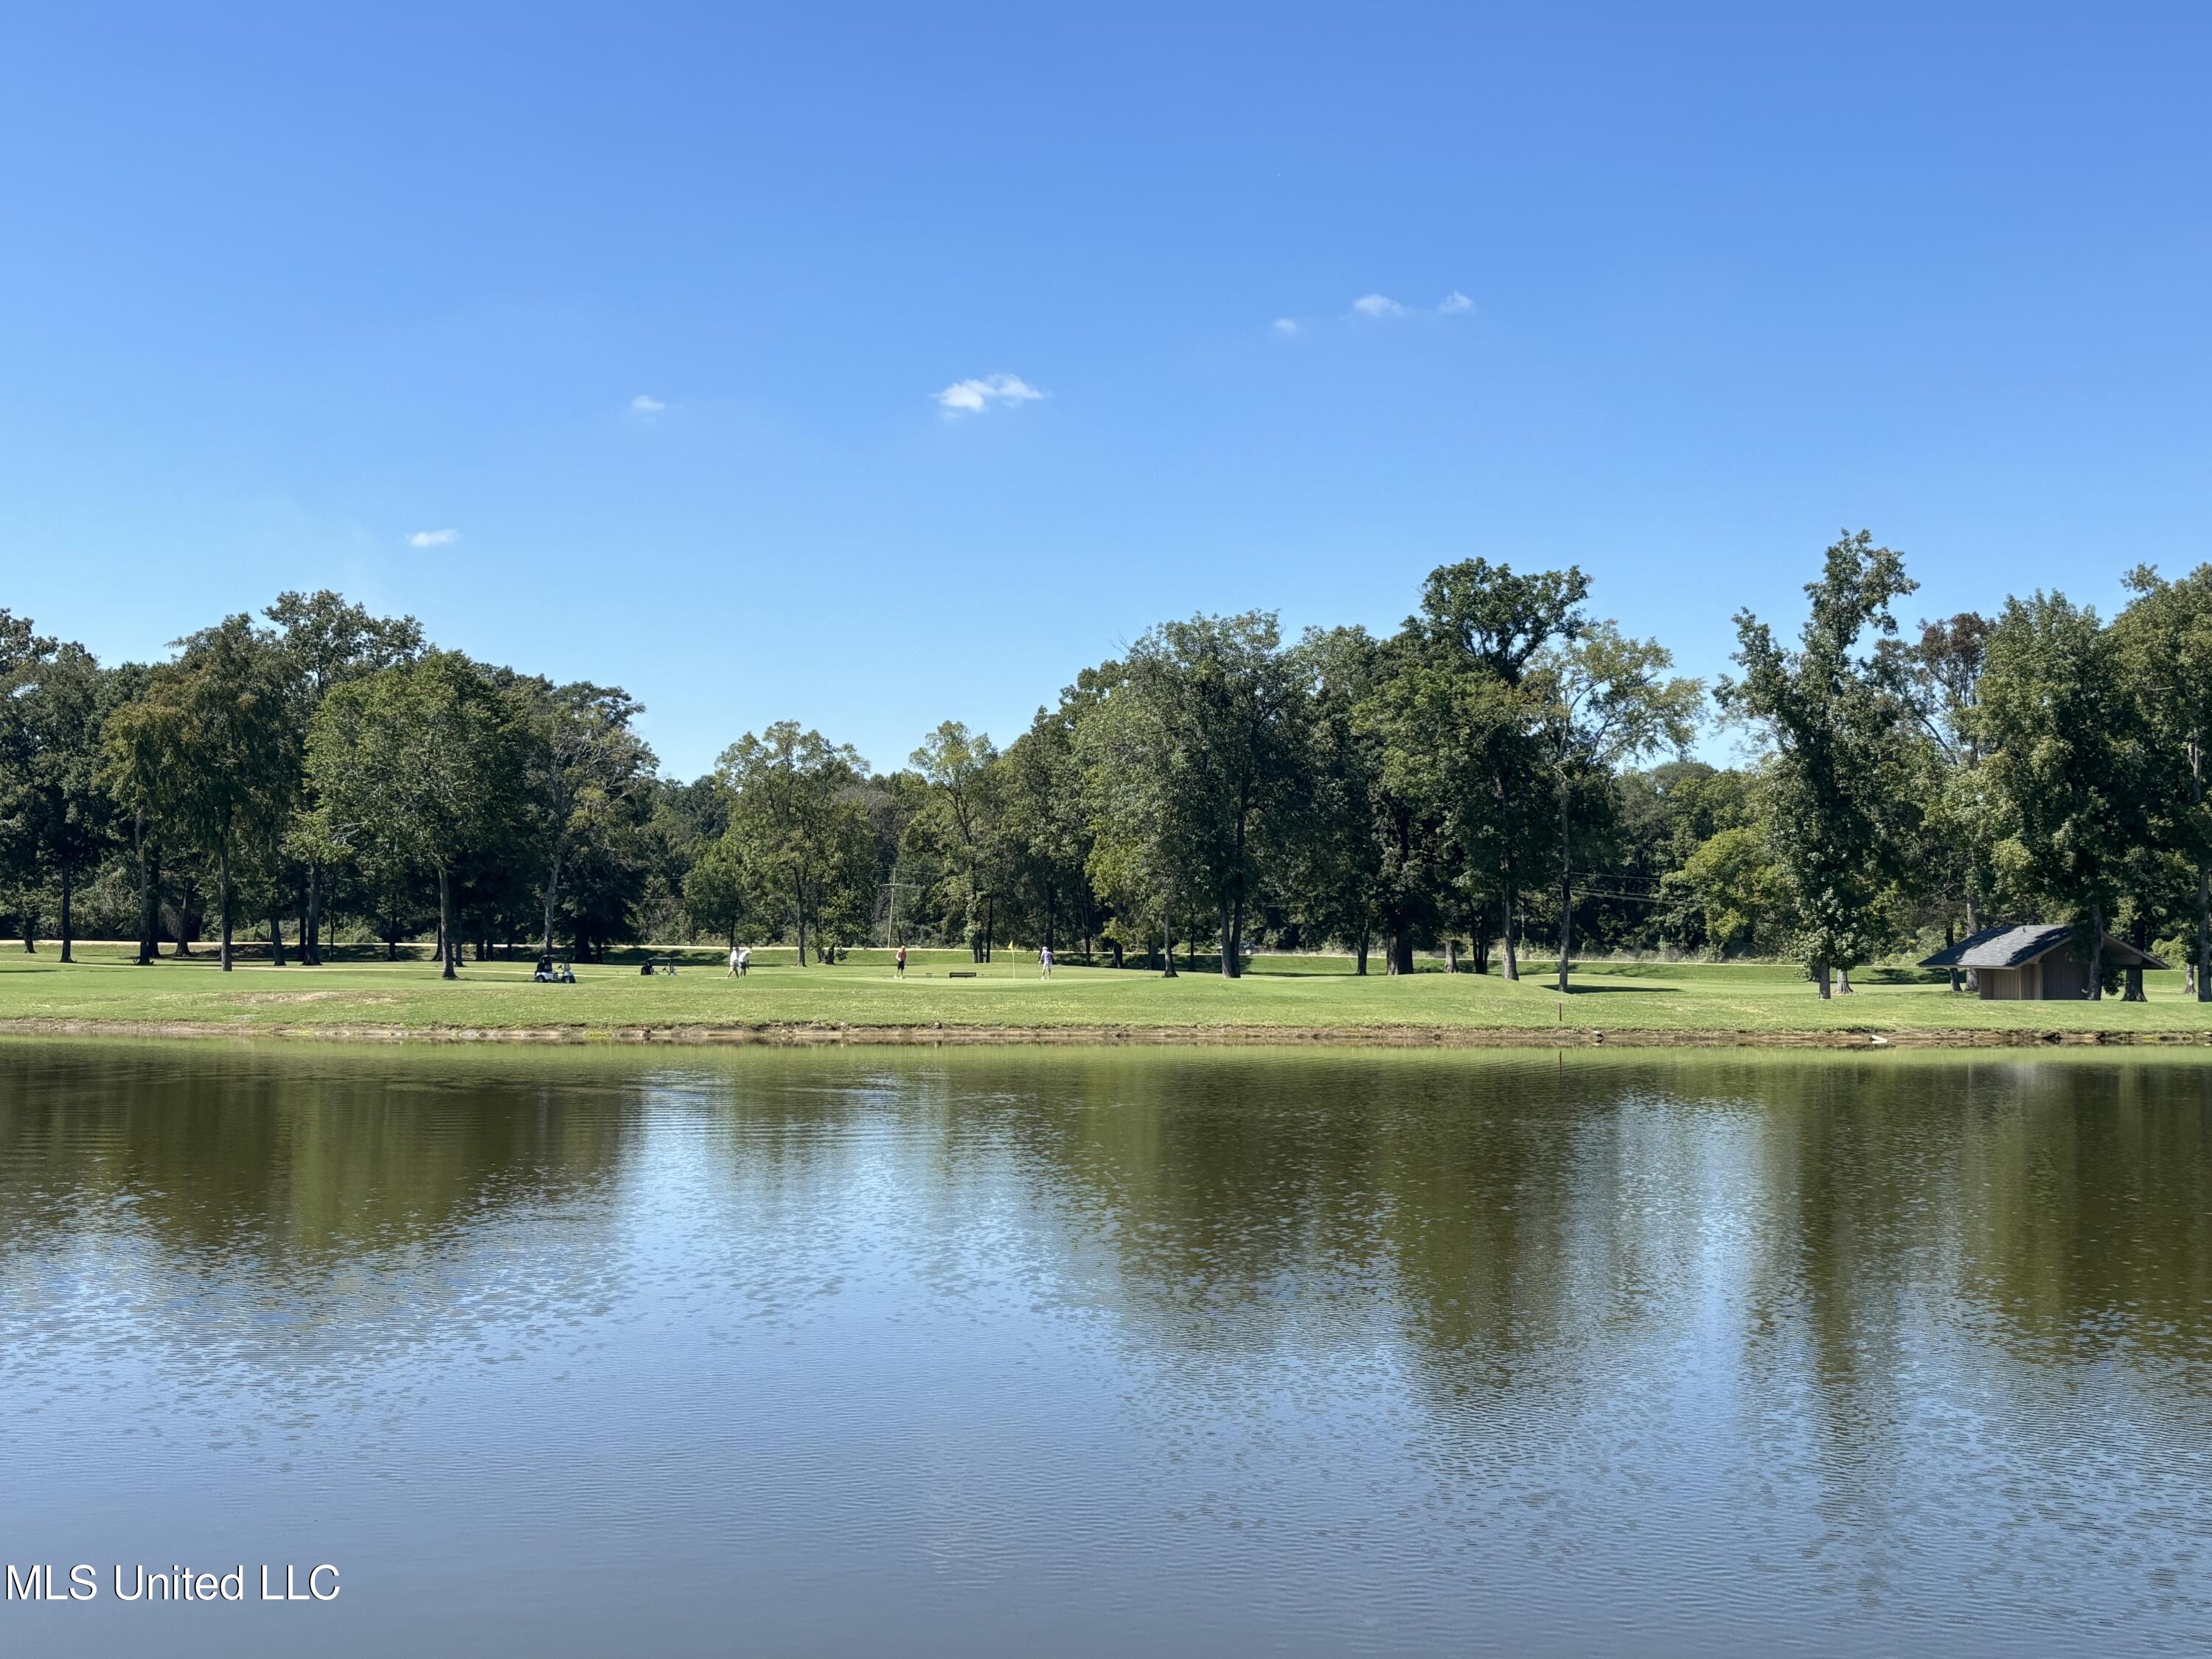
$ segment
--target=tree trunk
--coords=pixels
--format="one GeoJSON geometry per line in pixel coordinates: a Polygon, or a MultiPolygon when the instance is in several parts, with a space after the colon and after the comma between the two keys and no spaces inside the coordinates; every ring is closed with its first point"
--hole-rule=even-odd
{"type": "Polygon", "coordinates": [[[1125,966],[1122,943],[1117,939],[1109,941],[1109,948],[1112,957],[1112,967],[1119,970],[1125,966]]]}
{"type": "Polygon", "coordinates": [[[1171,921],[1163,921],[1164,968],[1163,977],[1176,977],[1177,974],[1175,960],[1175,948],[1171,921]]]}
{"type": "Polygon", "coordinates": [[[281,914],[272,898],[269,917],[271,941],[272,965],[279,968],[287,965],[282,933],[281,914]]]}
{"type": "Polygon", "coordinates": [[[196,890],[196,878],[188,874],[183,883],[179,902],[174,956],[180,958],[189,957],[192,954],[190,948],[191,934],[195,931],[191,920],[191,908],[196,890]]]}
{"type": "Polygon", "coordinates": [[[1368,962],[1370,943],[1370,935],[1368,927],[1363,923],[1359,928],[1357,936],[1355,975],[1364,977],[1368,973],[1368,962]]]}
{"type": "Polygon", "coordinates": [[[2101,1001],[2103,991],[2101,975],[2104,927],[2100,905],[2092,905],[2091,911],[2093,938],[2089,964],[2088,1000],[2101,1001]]]}
{"type": "Polygon", "coordinates": [[[1848,995],[1856,994],[1850,981],[1850,964],[1845,963],[1841,966],[1839,972],[1838,994],[1848,995]]]}
{"type": "Polygon", "coordinates": [[[1229,951],[1230,959],[1234,968],[1233,976],[1241,978],[1243,964],[1243,900],[1241,892],[1236,902],[1232,914],[1232,925],[1229,951]]]}
{"type": "Polygon", "coordinates": [[[2200,864],[2197,874],[2197,921],[2193,989],[2197,1001],[2212,1000],[2212,869],[2200,864]]]}
{"type": "Polygon", "coordinates": [[[1560,994],[1566,995],[1570,988],[1570,969],[1572,939],[1571,927],[1572,896],[1571,878],[1564,869],[1561,877],[1560,915],[1557,988],[1560,994]]]}
{"type": "MultiPolygon", "coordinates": [[[[2130,964],[2125,969],[2125,981],[2123,1001],[2143,1003],[2146,1000],[2142,966],[2138,963],[2130,964]]],[[[2139,951],[2146,951],[2148,944],[2147,920],[2138,914],[2130,927],[2130,942],[2139,951]]]]}
{"type": "MultiPolygon", "coordinates": [[[[1961,988],[1961,970],[1954,965],[1948,971],[1949,988],[1951,994],[1958,994],[1961,988]]],[[[1949,951],[1955,944],[1955,923],[1947,920],[1945,933],[1945,948],[1949,951]]]]}
{"type": "MultiPolygon", "coordinates": [[[[2212,867],[2200,862],[2197,871],[2197,945],[2193,993],[2198,1001],[2212,1000],[2212,867]]],[[[2201,805],[2203,793],[2204,755],[2203,744],[2193,732],[2191,748],[2192,805],[2201,805]]]]}
{"type": "Polygon", "coordinates": [[[1832,999],[1831,964],[1823,960],[1813,963],[1813,975],[1820,998],[1825,1000],[1832,999]]]}
{"type": "Polygon", "coordinates": [[[1235,978],[1235,969],[1232,955],[1232,933],[1231,905],[1224,896],[1219,902],[1218,933],[1220,942],[1219,972],[1223,978],[1235,978]]]}
{"type": "Polygon", "coordinates": [[[1559,954],[1557,990],[1563,996],[1569,993],[1572,921],[1572,888],[1568,796],[1563,781],[1559,796],[1560,917],[1558,942],[1559,954]]]}
{"type": "Polygon", "coordinates": [[[320,929],[321,883],[321,868],[319,863],[308,864],[306,915],[303,922],[301,957],[304,965],[322,966],[320,929]]]}
{"type": "Polygon", "coordinates": [[[794,908],[797,919],[797,941],[796,966],[802,968],[806,965],[806,919],[803,884],[794,880],[794,908]]]}
{"type": "Polygon", "coordinates": [[[61,882],[59,915],[60,939],[60,962],[66,963],[72,962],[73,927],[72,910],[73,888],[73,871],[70,862],[64,859],[60,864],[60,877],[61,882]]]}
{"type": "Polygon", "coordinates": [[[1414,971],[1412,929],[1404,918],[1395,918],[1386,936],[1389,975],[1409,975],[1414,971]]]}
{"type": "Polygon", "coordinates": [[[134,819],[134,831],[139,865],[139,946],[137,965],[149,965],[157,957],[158,905],[152,859],[141,811],[134,819]]]}
{"type": "Polygon", "coordinates": [[[1501,901],[1503,919],[1503,975],[1505,980],[1517,982],[1519,975],[1515,922],[1516,891],[1509,863],[1505,869],[1503,896],[1501,901]]]}
{"type": "Polygon", "coordinates": [[[562,859],[560,849],[556,848],[551,858],[543,896],[543,926],[541,951],[550,954],[552,949],[555,912],[562,859]]]}
{"type": "Polygon", "coordinates": [[[226,973],[233,969],[233,924],[230,877],[227,837],[219,843],[218,856],[219,891],[218,895],[220,936],[219,959],[221,969],[226,973]]]}
{"type": "Polygon", "coordinates": [[[440,951],[441,961],[441,978],[451,979],[457,978],[453,956],[449,873],[442,865],[438,870],[440,951]]]}
{"type": "Polygon", "coordinates": [[[1486,918],[1479,913],[1470,920],[1469,934],[1469,950],[1474,974],[1488,975],[1492,940],[1489,936],[1486,918]]]}
{"type": "Polygon", "coordinates": [[[1448,975],[1460,973],[1459,946],[1456,938],[1448,938],[1445,943],[1446,969],[1448,975]]]}

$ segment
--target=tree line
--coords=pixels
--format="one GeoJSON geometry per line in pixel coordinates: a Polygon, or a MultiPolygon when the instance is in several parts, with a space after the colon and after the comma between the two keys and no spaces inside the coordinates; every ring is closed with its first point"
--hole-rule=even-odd
{"type": "MultiPolygon", "coordinates": [[[[1827,549],[1794,641],[1740,613],[1735,673],[1711,686],[1674,673],[1668,650],[1597,615],[1580,569],[1523,572],[1476,558],[1435,569],[1398,631],[1319,627],[1288,641],[1266,611],[1162,623],[1078,678],[1004,748],[955,720],[939,725],[896,771],[787,720],[744,735],[697,781],[664,778],[622,689],[550,680],[432,647],[413,619],[380,617],[331,592],[292,593],[179,641],[170,661],[110,665],[0,610],[0,915],[21,939],[137,936],[140,962],[210,947],[227,969],[246,937],[277,963],[318,963],[334,942],[433,940],[441,969],[518,947],[597,956],[626,940],[788,941],[803,965],[866,942],[957,945],[981,960],[1016,940],[1177,972],[1206,962],[1234,977],[1255,950],[1335,949],[1399,975],[1436,950],[1451,969],[1517,976],[1534,951],[1565,991],[1577,950],[1794,958],[1823,996],[1849,992],[1852,969],[2001,921],[2065,921],[2181,952],[2199,996],[2212,995],[2212,822],[2204,805],[2204,742],[2212,715],[2212,565],[2173,581],[2142,567],[2111,621],[2053,592],[1900,629],[1894,608],[1916,589],[1899,556],[1862,531],[1827,549]],[[1720,768],[1687,756],[1699,730],[1717,721],[1747,738],[1748,763],[1720,768]]],[[[2124,982],[2094,963],[2093,995],[2124,982]]]]}

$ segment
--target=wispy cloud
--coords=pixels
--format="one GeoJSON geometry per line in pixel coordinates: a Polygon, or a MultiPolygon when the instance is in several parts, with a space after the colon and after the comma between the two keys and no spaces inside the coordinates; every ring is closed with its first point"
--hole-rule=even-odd
{"type": "Polygon", "coordinates": [[[1293,319],[1287,317],[1278,317],[1272,325],[1275,331],[1286,335],[1297,333],[1299,325],[1293,319]]]}
{"type": "Polygon", "coordinates": [[[1351,308],[1356,313],[1371,318],[1398,316],[1405,313],[1406,307],[1378,292],[1355,299],[1351,308]]]}
{"type": "Polygon", "coordinates": [[[667,404],[647,394],[640,393],[630,401],[629,409],[634,413],[643,415],[657,414],[665,410],[667,404]]]}
{"type": "Polygon", "coordinates": [[[1455,290],[1447,295],[1437,307],[1437,312],[1443,314],[1451,314],[1466,312],[1474,308],[1474,302],[1464,294],[1455,290]]]}
{"type": "Polygon", "coordinates": [[[407,543],[411,548],[426,549],[451,545],[459,540],[459,532],[452,528],[416,532],[406,537],[407,543]]]}
{"type": "Polygon", "coordinates": [[[1000,374],[981,378],[960,380],[933,395],[943,411],[949,416],[979,413],[996,404],[1016,405],[1043,398],[1046,394],[1012,374],[1000,374]]]}

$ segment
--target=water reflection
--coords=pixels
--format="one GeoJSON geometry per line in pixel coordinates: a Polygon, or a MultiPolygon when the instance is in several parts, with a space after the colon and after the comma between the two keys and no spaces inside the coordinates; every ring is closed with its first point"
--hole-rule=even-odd
{"type": "MultiPolygon", "coordinates": [[[[1598,1651],[1632,1628],[1652,1651],[1785,1638],[1808,1651],[1884,1651],[1907,1639],[1991,1653],[2070,1637],[2157,1649],[2212,1613],[2203,1553],[2212,1539],[2212,1109],[2200,1068],[2172,1060],[1216,1053],[465,1054],[0,1044],[0,1409],[54,1421],[83,1479],[98,1435],[154,1398],[214,1448],[315,1472],[323,1498],[395,1476],[451,1506],[445,1465],[466,1462],[479,1529],[549,1500],[533,1547],[666,1550],[672,1527],[726,1565],[739,1540],[800,1581],[830,1564],[905,1589],[906,1623],[773,1592],[763,1630],[813,1647],[880,1637],[915,1649],[1216,1647],[1462,1649],[1475,1612],[1496,1650],[1598,1651]]],[[[98,1502],[73,1498],[66,1456],[27,1450],[14,1469],[41,1506],[97,1531],[98,1502]]],[[[363,1652],[413,1627],[390,1606],[353,1614],[363,1652]]],[[[574,1607],[546,1638],[585,1651],[607,1628],[574,1607]]],[[[678,1651],[696,1612],[673,1607],[655,1638],[678,1651]]]]}

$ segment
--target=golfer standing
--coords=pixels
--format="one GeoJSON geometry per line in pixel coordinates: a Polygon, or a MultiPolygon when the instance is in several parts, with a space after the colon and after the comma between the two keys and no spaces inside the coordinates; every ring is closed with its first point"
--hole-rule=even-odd
{"type": "Polygon", "coordinates": [[[1049,945],[1042,947],[1039,954],[1040,975],[1041,978],[1050,978],[1053,969],[1053,954],[1049,945]]]}

